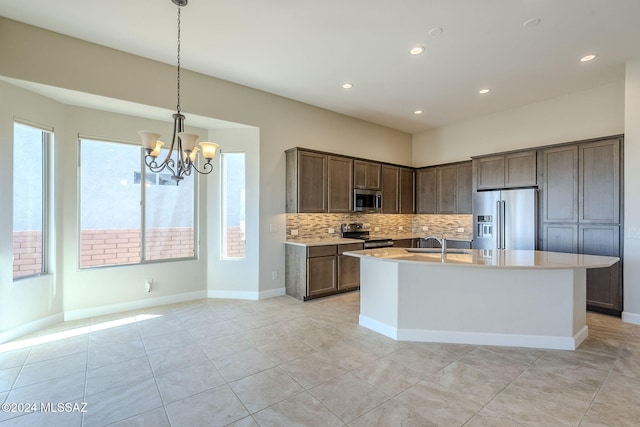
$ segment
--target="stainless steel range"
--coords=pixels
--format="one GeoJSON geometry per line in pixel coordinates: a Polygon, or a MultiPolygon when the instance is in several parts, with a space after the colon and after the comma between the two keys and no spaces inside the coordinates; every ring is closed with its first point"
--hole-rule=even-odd
{"type": "Polygon", "coordinates": [[[346,238],[350,238],[364,240],[364,249],[368,249],[388,247],[393,247],[393,241],[391,238],[377,237],[370,237],[370,225],[361,223],[343,223],[341,226],[341,237],[346,238]]]}

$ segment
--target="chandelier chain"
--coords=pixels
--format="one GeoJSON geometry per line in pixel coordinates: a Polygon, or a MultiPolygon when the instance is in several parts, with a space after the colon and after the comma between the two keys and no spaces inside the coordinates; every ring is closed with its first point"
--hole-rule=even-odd
{"type": "Polygon", "coordinates": [[[180,83],[181,71],[180,54],[181,42],[180,44],[181,36],[181,8],[182,7],[178,6],[177,23],[177,104],[176,108],[178,113],[182,112],[181,111],[180,102],[180,83]]]}

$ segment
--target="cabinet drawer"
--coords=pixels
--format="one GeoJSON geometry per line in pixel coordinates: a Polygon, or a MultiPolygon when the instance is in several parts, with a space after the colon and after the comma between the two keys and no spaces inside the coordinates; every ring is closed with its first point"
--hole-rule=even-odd
{"type": "Polygon", "coordinates": [[[328,245],[326,246],[316,246],[308,247],[307,257],[310,258],[337,255],[337,245],[328,245]]]}
{"type": "Polygon", "coordinates": [[[351,244],[342,244],[338,246],[338,254],[342,255],[341,254],[348,251],[354,251],[363,250],[363,244],[361,243],[353,243],[351,244]]]}

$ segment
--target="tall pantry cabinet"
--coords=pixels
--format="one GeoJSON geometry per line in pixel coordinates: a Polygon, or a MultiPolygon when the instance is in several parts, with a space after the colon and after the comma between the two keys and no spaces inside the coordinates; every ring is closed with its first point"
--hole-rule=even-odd
{"type": "MultiPolygon", "coordinates": [[[[623,220],[621,212],[622,176],[622,136],[542,149],[538,153],[538,181],[540,185],[540,228],[539,247],[546,251],[565,252],[622,257],[622,228],[623,220]]],[[[587,270],[587,305],[590,309],[618,315],[622,312],[622,261],[611,267],[587,270]]]]}

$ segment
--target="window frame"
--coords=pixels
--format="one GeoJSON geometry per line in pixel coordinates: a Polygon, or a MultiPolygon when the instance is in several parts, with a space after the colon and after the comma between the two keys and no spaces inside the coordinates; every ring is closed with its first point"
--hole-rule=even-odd
{"type": "Polygon", "coordinates": [[[246,248],[246,190],[247,176],[246,163],[247,153],[243,150],[220,150],[219,156],[220,194],[220,242],[219,257],[221,261],[228,261],[232,262],[239,261],[243,261],[247,259],[246,248]],[[225,162],[224,158],[226,154],[243,154],[244,172],[244,179],[245,201],[244,209],[245,225],[244,231],[245,235],[244,241],[245,243],[245,251],[243,257],[233,257],[225,256],[226,252],[226,239],[227,233],[226,228],[226,195],[225,188],[226,184],[225,175],[225,162]]]}
{"type": "MultiPolygon", "coordinates": [[[[39,272],[18,277],[12,277],[13,283],[49,274],[49,207],[51,190],[49,173],[50,169],[50,160],[54,138],[54,128],[22,118],[14,117],[13,122],[13,133],[12,150],[15,150],[15,126],[18,125],[29,127],[41,131],[42,175],[42,207],[41,211],[42,219],[41,228],[42,226],[41,267],[39,272]]],[[[12,187],[12,216],[15,215],[14,209],[15,191],[14,172],[16,167],[14,163],[15,155],[12,154],[12,187]]],[[[12,248],[12,266],[15,259],[15,254],[12,248]]],[[[15,230],[12,217],[12,234],[15,230]]]]}
{"type": "Polygon", "coordinates": [[[145,242],[146,236],[146,175],[148,172],[144,160],[145,153],[139,142],[129,140],[84,134],[77,134],[78,148],[77,191],[77,243],[78,247],[77,266],[78,271],[88,271],[107,268],[119,268],[170,262],[175,262],[195,260],[199,259],[199,225],[197,212],[200,204],[199,195],[199,178],[197,173],[193,172],[192,176],[194,180],[193,185],[193,239],[194,251],[193,256],[186,257],[146,260],[146,246],[145,242]],[[120,144],[139,147],[140,157],[140,191],[139,195],[140,211],[139,227],[140,233],[140,261],[136,263],[131,263],[85,266],[81,266],[82,256],[82,204],[81,189],[82,181],[81,177],[82,173],[82,140],[97,142],[120,144]]]}

